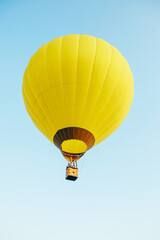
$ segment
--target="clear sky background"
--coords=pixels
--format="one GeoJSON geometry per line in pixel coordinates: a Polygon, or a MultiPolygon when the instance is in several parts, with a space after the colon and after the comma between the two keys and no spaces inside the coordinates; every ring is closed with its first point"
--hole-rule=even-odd
{"type": "Polygon", "coordinates": [[[11,1],[0,0],[0,240],[51,240],[90,239],[95,240],[99,239],[110,240],[160,240],[160,90],[160,2],[155,0],[147,1],[109,0],[54,1],[44,0],[11,1]],[[118,49],[128,61],[134,76],[135,92],[133,103],[129,114],[119,129],[110,137],[87,153],[79,162],[79,179],[75,182],[64,181],[66,162],[59,150],[42,135],[33,124],[25,109],[21,92],[22,86],[23,74],[30,58],[40,46],[57,37],[75,33],[75,34],[87,34],[104,39],[118,49]]]}

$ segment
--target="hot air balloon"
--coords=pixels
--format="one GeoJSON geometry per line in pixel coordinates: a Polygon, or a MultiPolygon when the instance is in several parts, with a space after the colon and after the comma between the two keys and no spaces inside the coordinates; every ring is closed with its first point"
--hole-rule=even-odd
{"type": "Polygon", "coordinates": [[[87,35],[78,35],[75,34],[59,37],[44,45],[32,56],[25,71],[23,81],[22,91],[26,109],[36,127],[52,142],[59,148],[63,155],[68,160],[68,165],[66,169],[66,179],[72,180],[76,180],[78,176],[77,162],[87,151],[101,142],[114,132],[121,124],[129,112],[133,98],[134,92],[134,85],[132,73],[127,62],[117,49],[109,44],[105,41],[98,38],[87,35]]]}

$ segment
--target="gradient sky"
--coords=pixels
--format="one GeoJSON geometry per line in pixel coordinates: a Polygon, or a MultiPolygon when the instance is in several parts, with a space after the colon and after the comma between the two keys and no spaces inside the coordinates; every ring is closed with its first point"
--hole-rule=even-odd
{"type": "Polygon", "coordinates": [[[155,0],[147,1],[109,0],[54,1],[44,0],[11,1],[0,0],[0,124],[1,128],[0,133],[0,240],[69,240],[74,238],[78,240],[82,239],[127,240],[160,240],[160,116],[160,2],[155,0]],[[79,162],[79,179],[75,182],[64,181],[66,162],[57,148],[44,137],[34,126],[25,109],[21,91],[24,71],[30,58],[40,46],[57,37],[75,33],[75,34],[87,34],[104,39],[117,48],[128,61],[134,76],[135,92],[133,103],[129,114],[119,129],[110,137],[87,153],[79,162]]]}

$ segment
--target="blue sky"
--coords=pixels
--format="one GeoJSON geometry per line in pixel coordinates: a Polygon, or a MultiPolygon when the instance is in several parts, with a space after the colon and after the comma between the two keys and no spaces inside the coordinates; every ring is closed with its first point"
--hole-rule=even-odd
{"type": "Polygon", "coordinates": [[[18,1],[9,1],[0,0],[0,105],[1,111],[0,124],[1,128],[0,135],[0,240],[42,240],[63,239],[68,240],[73,238],[79,239],[129,240],[160,240],[160,142],[159,138],[160,132],[160,59],[160,4],[158,0],[148,1],[101,0],[61,1],[38,0],[18,1]],[[26,112],[23,102],[21,90],[24,71],[31,56],[40,46],[57,37],[74,33],[92,35],[103,39],[119,49],[129,63],[133,73],[135,85],[135,94],[131,110],[121,127],[110,137],[87,153],[79,162],[79,178],[77,182],[69,182],[64,180],[66,162],[57,148],[44,137],[35,127],[26,112]]]}

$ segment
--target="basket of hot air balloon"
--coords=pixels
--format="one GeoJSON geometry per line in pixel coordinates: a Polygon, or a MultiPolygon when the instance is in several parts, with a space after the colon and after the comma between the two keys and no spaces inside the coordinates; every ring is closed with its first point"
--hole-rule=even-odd
{"type": "Polygon", "coordinates": [[[52,142],[59,148],[63,155],[68,161],[68,165],[66,171],[66,179],[72,180],[76,180],[78,176],[77,162],[87,151],[101,142],[114,132],[121,124],[129,112],[133,98],[134,92],[134,85],[132,73],[127,62],[117,49],[101,39],[86,35],[67,35],[69,36],[59,37],[44,45],[33,55],[29,62],[24,74],[22,90],[26,109],[36,127],[52,142]]]}

